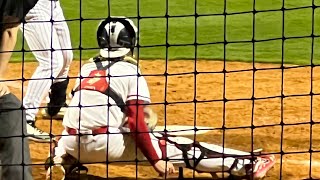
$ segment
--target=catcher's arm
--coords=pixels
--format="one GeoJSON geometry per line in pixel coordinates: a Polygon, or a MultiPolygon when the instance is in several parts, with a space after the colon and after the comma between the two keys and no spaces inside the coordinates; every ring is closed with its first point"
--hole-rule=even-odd
{"type": "Polygon", "coordinates": [[[134,76],[130,76],[130,81],[128,85],[129,88],[128,91],[126,103],[127,105],[127,109],[126,113],[127,121],[133,140],[135,140],[137,146],[148,160],[155,170],[162,175],[166,173],[173,173],[174,169],[170,162],[166,162],[160,159],[155,149],[157,147],[159,147],[157,141],[155,147],[154,147],[147,124],[145,121],[146,119],[150,120],[154,115],[149,116],[150,111],[147,109],[145,109],[147,103],[151,103],[149,89],[146,80],[142,77],[134,76]]]}
{"type": "Polygon", "coordinates": [[[159,158],[152,144],[147,124],[145,123],[144,106],[144,101],[140,100],[130,100],[126,102],[127,106],[127,110],[126,112],[128,127],[130,130],[132,137],[141,151],[149,161],[153,166],[159,159],[159,158]]]}
{"type": "Polygon", "coordinates": [[[159,158],[152,144],[150,135],[149,134],[149,130],[147,125],[145,121],[145,112],[144,107],[145,109],[146,102],[151,103],[149,89],[145,79],[143,77],[133,76],[129,76],[128,92],[126,102],[127,107],[126,110],[125,115],[127,118],[127,123],[131,133],[132,137],[136,142],[136,144],[141,151],[153,166],[159,159],[159,158]]]}
{"type": "Polygon", "coordinates": [[[132,137],[135,141],[138,147],[154,168],[160,175],[176,173],[174,167],[172,163],[161,160],[159,158],[155,150],[151,141],[150,134],[149,132],[148,134],[148,127],[146,123],[145,124],[144,101],[140,100],[130,100],[126,102],[128,106],[126,116],[127,114],[128,120],[128,124],[132,137]]]}

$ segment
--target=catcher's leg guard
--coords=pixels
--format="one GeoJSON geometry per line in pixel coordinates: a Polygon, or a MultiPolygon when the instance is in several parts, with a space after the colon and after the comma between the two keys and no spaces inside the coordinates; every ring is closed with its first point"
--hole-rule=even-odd
{"type": "Polygon", "coordinates": [[[255,150],[252,155],[249,153],[242,152],[234,150],[234,154],[221,151],[222,147],[200,142],[195,141],[185,138],[178,137],[169,135],[161,134],[161,136],[156,136],[159,140],[159,145],[162,152],[162,158],[167,158],[166,149],[166,142],[172,144],[182,152],[183,160],[185,163],[186,168],[194,170],[200,173],[210,173],[214,179],[217,177],[217,173],[228,173],[230,178],[234,179],[244,177],[253,177],[253,179],[258,179],[265,176],[266,172],[274,165],[275,161],[274,156],[260,156],[261,152],[261,149],[255,150]],[[202,168],[198,167],[202,160],[214,159],[217,158],[229,158],[229,166],[221,166],[221,170],[214,171],[201,171],[202,168]],[[196,151],[201,154],[195,158],[193,153],[191,153],[196,151]],[[234,159],[230,165],[230,158],[234,159]]]}
{"type": "Polygon", "coordinates": [[[51,89],[50,87],[51,91],[49,94],[50,101],[48,104],[48,111],[47,111],[50,116],[55,116],[60,110],[63,106],[66,106],[66,96],[67,87],[69,83],[69,79],[65,79],[67,80],[63,81],[52,84],[51,89]]]}

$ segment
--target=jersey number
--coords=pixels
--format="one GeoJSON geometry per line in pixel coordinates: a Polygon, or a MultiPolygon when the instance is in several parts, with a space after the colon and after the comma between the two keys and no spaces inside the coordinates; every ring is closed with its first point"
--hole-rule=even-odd
{"type": "Polygon", "coordinates": [[[91,71],[88,77],[84,78],[84,79],[80,84],[80,88],[79,90],[83,89],[87,90],[91,90],[98,91],[104,93],[107,89],[109,86],[108,82],[106,80],[106,71],[104,70],[94,70],[92,71],[91,71]]]}

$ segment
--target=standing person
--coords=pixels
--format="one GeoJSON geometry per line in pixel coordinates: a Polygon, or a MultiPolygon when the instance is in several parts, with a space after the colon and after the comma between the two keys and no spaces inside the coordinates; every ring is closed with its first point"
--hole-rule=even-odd
{"type": "MultiPolygon", "coordinates": [[[[63,120],[64,130],[54,149],[47,160],[47,163],[61,164],[66,178],[86,175],[87,168],[80,164],[93,163],[119,162],[134,163],[138,161],[148,161],[160,175],[169,175],[175,173],[174,163],[179,166],[193,169],[200,172],[214,173],[224,171],[229,172],[235,176],[252,176],[256,179],[264,177],[268,170],[272,168],[275,162],[274,156],[270,155],[261,156],[202,142],[195,142],[187,138],[166,135],[161,133],[151,133],[157,123],[156,115],[148,105],[151,103],[149,90],[146,80],[141,74],[140,69],[135,61],[126,59],[125,55],[131,52],[136,44],[136,35],[137,29],[131,20],[123,18],[108,18],[99,25],[97,35],[98,42],[100,49],[100,55],[91,59],[91,62],[82,66],[79,76],[82,79],[77,79],[74,89],[74,95],[69,104],[63,120]]],[[[51,168],[47,167],[47,179],[51,178],[50,173],[51,168]]]]}
{"type": "Polygon", "coordinates": [[[51,116],[57,115],[61,107],[65,105],[66,97],[66,92],[68,84],[68,77],[69,68],[73,58],[73,55],[69,29],[64,16],[59,0],[39,0],[35,7],[30,10],[26,17],[26,23],[21,28],[27,43],[39,63],[37,68],[32,76],[32,80],[30,80],[23,102],[24,107],[26,108],[27,130],[30,139],[39,142],[50,142],[50,134],[38,129],[35,123],[35,117],[44,98],[50,90],[49,96],[50,100],[48,104],[47,113],[51,116]]]}
{"type": "MultiPolygon", "coordinates": [[[[11,84],[4,81],[0,83],[0,159],[1,166],[0,171],[0,179],[11,180],[21,179],[32,180],[31,167],[25,165],[31,164],[30,153],[27,139],[23,136],[26,134],[26,122],[25,113],[22,107],[21,101],[14,95],[10,91],[8,87],[11,84]]],[[[0,79],[4,80],[4,76],[6,72],[8,63],[10,59],[15,46],[20,23],[22,22],[25,16],[31,8],[35,6],[38,0],[0,0],[0,75],[0,79]]]]}

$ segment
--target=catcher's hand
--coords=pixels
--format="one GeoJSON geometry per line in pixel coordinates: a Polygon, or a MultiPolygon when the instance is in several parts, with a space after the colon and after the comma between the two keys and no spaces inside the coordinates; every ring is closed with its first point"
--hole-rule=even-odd
{"type": "Polygon", "coordinates": [[[172,163],[171,162],[167,162],[162,160],[160,160],[154,164],[155,171],[156,170],[159,174],[161,176],[166,176],[171,175],[176,173],[175,169],[172,163]]]}

